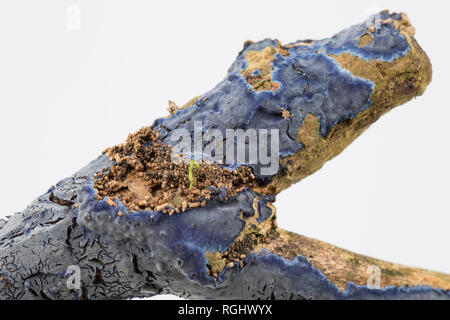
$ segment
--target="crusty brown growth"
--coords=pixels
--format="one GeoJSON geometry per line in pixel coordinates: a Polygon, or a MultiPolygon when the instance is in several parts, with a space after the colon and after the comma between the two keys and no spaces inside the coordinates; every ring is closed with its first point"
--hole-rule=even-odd
{"type": "Polygon", "coordinates": [[[265,248],[279,255],[288,259],[292,259],[299,255],[305,256],[315,268],[319,269],[330,281],[334,283],[343,291],[349,281],[359,285],[367,285],[367,280],[371,274],[368,271],[369,266],[377,266],[380,270],[382,288],[389,286],[408,286],[427,285],[448,290],[450,289],[450,275],[440,273],[417,268],[409,267],[391,263],[354,253],[337,247],[327,243],[295,234],[281,229],[276,229],[280,236],[259,245],[254,251],[258,251],[265,248]]]}
{"type": "Polygon", "coordinates": [[[235,241],[231,247],[225,251],[223,257],[226,265],[230,267],[234,265],[235,262],[239,263],[239,266],[242,267],[244,259],[248,256],[249,253],[253,252],[255,248],[259,245],[263,245],[272,241],[279,237],[279,235],[274,227],[265,235],[257,233],[249,233],[244,235],[242,239],[235,241]]]}
{"type": "Polygon", "coordinates": [[[243,267],[245,258],[259,246],[264,244],[268,244],[279,236],[277,231],[276,214],[276,209],[271,203],[267,202],[266,205],[270,208],[272,213],[267,219],[260,223],[258,223],[257,219],[259,215],[258,197],[255,197],[253,203],[255,214],[249,217],[245,217],[241,214],[241,219],[245,221],[245,227],[238,236],[230,247],[222,254],[219,252],[209,252],[204,256],[207,260],[207,265],[212,276],[216,277],[226,266],[230,268],[235,266],[236,264],[240,267],[243,267]]]}
{"type": "Polygon", "coordinates": [[[174,101],[169,100],[168,103],[168,107],[167,109],[171,115],[175,113],[176,111],[180,110],[180,107],[176,105],[174,101]]]}
{"type": "Polygon", "coordinates": [[[110,159],[115,161],[114,165],[98,174],[94,186],[98,190],[97,199],[108,197],[108,203],[114,205],[113,199],[117,197],[131,211],[143,210],[162,211],[169,214],[182,212],[189,208],[204,206],[211,196],[210,186],[217,188],[226,187],[228,196],[233,196],[245,188],[253,185],[255,178],[249,167],[240,167],[233,171],[221,167],[217,164],[202,162],[195,166],[193,172],[194,182],[192,188],[189,178],[189,163],[182,161],[172,161],[172,148],[161,143],[156,132],[151,127],[144,127],[135,133],[130,134],[126,142],[120,145],[104,150],[110,159]]]}
{"type": "Polygon", "coordinates": [[[243,267],[245,258],[258,247],[266,245],[277,239],[279,235],[275,227],[271,227],[265,234],[257,232],[252,232],[244,231],[238,239],[222,254],[219,252],[209,252],[204,255],[207,260],[207,263],[209,274],[215,277],[226,267],[232,268],[237,264],[241,268],[243,267]]]}
{"type": "Polygon", "coordinates": [[[168,110],[170,115],[172,115],[178,111],[181,110],[188,108],[196,103],[201,97],[202,96],[196,96],[188,101],[187,103],[180,107],[174,102],[169,100],[168,102],[168,106],[167,110],[168,110]]]}

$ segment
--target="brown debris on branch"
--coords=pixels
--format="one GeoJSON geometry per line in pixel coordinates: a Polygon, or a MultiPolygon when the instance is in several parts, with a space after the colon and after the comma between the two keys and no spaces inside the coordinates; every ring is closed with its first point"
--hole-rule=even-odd
{"type": "Polygon", "coordinates": [[[182,212],[189,208],[194,208],[205,205],[206,201],[210,199],[212,191],[210,187],[217,189],[224,187],[227,189],[227,196],[230,197],[241,191],[246,187],[251,187],[254,183],[255,178],[250,168],[246,167],[240,167],[233,171],[222,167],[216,163],[202,161],[192,171],[194,183],[189,179],[189,162],[183,161],[172,161],[172,148],[161,143],[157,133],[150,127],[143,127],[135,133],[130,134],[126,142],[120,145],[104,150],[110,158],[116,163],[99,173],[94,187],[98,190],[97,199],[108,197],[111,204],[116,197],[131,211],[145,210],[160,211],[170,214],[182,212]]]}

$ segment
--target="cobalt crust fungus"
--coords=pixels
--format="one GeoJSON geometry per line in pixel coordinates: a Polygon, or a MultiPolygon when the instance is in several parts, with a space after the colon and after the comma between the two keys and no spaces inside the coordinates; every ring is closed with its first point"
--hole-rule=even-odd
{"type": "Polygon", "coordinates": [[[406,15],[383,11],[326,39],[318,40],[301,40],[286,44],[268,38],[258,42],[247,41],[223,80],[211,90],[180,107],[169,101],[169,114],[131,134],[123,144],[111,148],[73,175],[58,182],[21,212],[0,221],[0,299],[125,299],[151,296],[164,293],[194,299],[450,299],[450,275],[390,263],[347,251],[326,243],[291,233],[278,227],[276,221],[275,197],[278,193],[313,173],[342,151],[374,122],[391,109],[423,94],[432,77],[431,62],[414,38],[414,30],[406,15]],[[199,121],[204,132],[210,128],[226,137],[228,129],[277,131],[276,171],[268,173],[260,162],[232,165],[225,158],[217,160],[189,158],[176,162],[172,157],[177,146],[171,136],[179,129],[193,137],[199,121]],[[372,264],[380,268],[382,277],[379,287],[368,286],[367,271],[372,264]],[[70,265],[79,268],[80,288],[67,287],[70,265]]]}

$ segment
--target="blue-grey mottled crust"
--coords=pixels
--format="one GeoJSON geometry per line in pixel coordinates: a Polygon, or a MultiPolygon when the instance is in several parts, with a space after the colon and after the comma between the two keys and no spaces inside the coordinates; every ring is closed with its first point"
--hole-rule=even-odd
{"type": "Polygon", "coordinates": [[[390,19],[399,20],[402,18],[397,14],[390,14],[387,12],[382,12],[370,18],[363,23],[347,28],[329,39],[314,42],[310,49],[323,49],[326,54],[332,54],[337,55],[346,52],[368,61],[376,59],[377,60],[390,62],[408,53],[410,48],[404,36],[390,23],[382,24],[376,21],[377,19],[382,20],[390,19]],[[373,41],[359,48],[360,37],[366,33],[369,26],[378,26],[375,32],[370,32],[373,41]]]}
{"type": "Polygon", "coordinates": [[[179,215],[170,216],[159,213],[128,213],[124,207],[109,207],[101,201],[97,203],[91,200],[93,175],[110,164],[106,156],[102,156],[73,176],[63,180],[35,201],[24,211],[15,215],[0,228],[0,275],[7,279],[0,282],[0,299],[119,299],[149,296],[162,293],[169,293],[188,298],[243,299],[359,299],[450,299],[450,292],[426,287],[401,288],[393,287],[379,290],[348,284],[346,291],[341,291],[303,256],[297,256],[291,262],[266,250],[250,254],[241,269],[238,265],[225,268],[216,281],[208,275],[204,253],[212,250],[223,251],[229,247],[244,226],[243,217],[250,217],[255,214],[252,205],[255,194],[247,189],[228,202],[217,198],[212,201],[214,208],[206,207],[191,210],[179,215]],[[78,265],[81,269],[82,290],[68,290],[66,286],[66,270],[69,265],[78,265]],[[81,204],[77,207],[60,205],[48,200],[52,193],[62,199],[81,204]],[[117,208],[125,211],[124,216],[117,216],[117,208]]]}
{"type": "MultiPolygon", "coordinates": [[[[253,205],[255,193],[247,189],[227,201],[221,198],[220,192],[213,194],[212,199],[203,207],[189,210],[181,214],[170,216],[161,212],[137,212],[129,213],[126,207],[119,202],[117,206],[113,207],[109,206],[105,200],[98,201],[94,199],[95,192],[88,183],[79,192],[80,212],[78,222],[116,242],[125,242],[138,245],[149,245],[156,256],[161,254],[161,250],[170,252],[184,261],[182,268],[189,278],[198,280],[203,284],[215,282],[213,277],[207,276],[206,260],[204,256],[205,252],[223,252],[230,247],[245,227],[245,222],[241,217],[246,218],[258,214],[258,220],[262,222],[269,217],[266,213],[264,217],[255,212],[253,205]],[[123,214],[121,217],[117,214],[120,209],[123,214]]],[[[260,208],[267,208],[264,202],[275,199],[271,197],[257,195],[260,208]]]]}
{"type": "MultiPolygon", "coordinates": [[[[230,199],[226,199],[223,190],[216,190],[206,206],[170,216],[157,212],[130,212],[116,199],[116,207],[94,198],[93,175],[112,164],[107,156],[101,156],[72,176],[62,181],[31,203],[29,207],[11,217],[8,222],[0,219],[0,299],[121,299],[169,293],[188,298],[243,299],[450,299],[449,291],[427,287],[371,289],[349,283],[345,291],[341,291],[319,270],[313,267],[306,257],[298,256],[290,261],[266,250],[249,254],[241,268],[238,263],[225,267],[216,279],[208,274],[205,252],[223,252],[231,247],[246,225],[246,219],[255,218],[258,224],[264,223],[272,214],[270,203],[276,199],[246,189],[230,199]],[[66,270],[71,264],[81,267],[81,290],[69,290],[66,285],[66,270]],[[253,207],[255,197],[259,197],[257,213],[253,207]]],[[[169,118],[156,120],[154,125],[165,140],[175,128],[185,128],[193,132],[193,120],[202,120],[205,130],[212,127],[222,131],[226,128],[281,128],[280,158],[295,153],[303,147],[296,140],[296,135],[308,112],[319,118],[321,135],[326,136],[332,127],[345,119],[351,119],[371,106],[370,96],[373,90],[373,82],[357,78],[339,67],[327,54],[337,54],[345,51],[362,58],[389,61],[406,53],[409,47],[402,35],[390,25],[382,25],[372,42],[363,48],[358,47],[360,36],[366,32],[367,22],[345,30],[332,38],[315,42],[309,46],[290,47],[288,56],[277,55],[273,61],[272,79],[281,85],[278,91],[254,91],[239,72],[246,67],[245,52],[279,45],[275,40],[266,40],[246,46],[230,69],[224,81],[192,106],[178,112],[169,118]],[[280,105],[289,110],[291,117],[285,120],[281,115],[280,105]]],[[[398,16],[382,13],[382,18],[398,19],[398,16]]],[[[270,180],[272,176],[259,178],[270,180]]]]}

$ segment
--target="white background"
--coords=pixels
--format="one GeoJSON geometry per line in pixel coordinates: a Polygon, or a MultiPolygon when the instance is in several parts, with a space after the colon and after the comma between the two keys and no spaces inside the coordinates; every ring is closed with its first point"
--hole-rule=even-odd
{"type": "Polygon", "coordinates": [[[167,100],[171,99],[180,105],[214,87],[222,78],[247,39],[260,40],[267,37],[276,38],[286,43],[299,39],[329,37],[343,28],[362,21],[377,8],[406,12],[416,28],[416,37],[433,62],[433,81],[424,95],[391,112],[374,125],[339,156],[324,166],[320,171],[280,194],[276,203],[279,225],[297,233],[329,242],[347,249],[386,260],[450,273],[450,256],[448,248],[450,241],[450,113],[448,100],[449,48],[447,25],[449,7],[446,1],[261,1],[84,1],[9,1],[0,3],[0,137],[1,141],[0,184],[1,217],[24,209],[28,203],[62,178],[69,176],[93,159],[106,147],[122,142],[129,133],[167,114],[167,100]],[[67,24],[71,4],[80,9],[81,24],[78,30],[67,24]]]}

